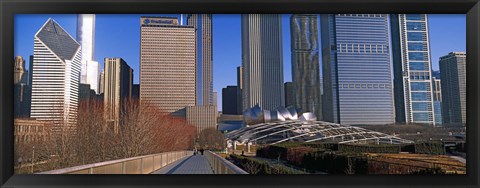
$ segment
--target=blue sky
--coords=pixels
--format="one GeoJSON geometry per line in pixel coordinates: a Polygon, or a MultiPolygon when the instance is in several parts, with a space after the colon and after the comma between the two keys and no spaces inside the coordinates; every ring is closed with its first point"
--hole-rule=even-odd
{"type": "MultiPolygon", "coordinates": [[[[134,14],[112,15],[108,15],[96,14],[95,53],[95,60],[99,62],[103,68],[103,59],[107,57],[122,57],[134,70],[134,83],[139,83],[140,25],[140,16],[151,15],[154,14],[144,14],[140,15],[134,14]]],[[[233,14],[213,15],[213,37],[214,88],[218,93],[218,99],[219,110],[221,110],[221,90],[228,85],[236,85],[236,67],[241,64],[241,34],[240,15],[233,14]]],[[[444,15],[438,14],[428,15],[429,20],[431,57],[433,70],[439,70],[438,61],[439,57],[453,51],[466,51],[466,18],[464,14],[452,14],[444,15]]],[[[15,35],[14,55],[21,55],[26,59],[28,68],[28,56],[33,54],[33,39],[35,34],[41,27],[45,23],[48,18],[52,18],[56,21],[68,32],[75,38],[76,36],[76,14],[60,14],[50,15],[42,14],[30,15],[20,14],[15,16],[14,37],[15,35]]],[[[283,52],[284,60],[284,81],[291,81],[290,33],[289,24],[289,15],[282,15],[283,52]]],[[[172,14],[160,16],[180,16],[172,14]]]]}

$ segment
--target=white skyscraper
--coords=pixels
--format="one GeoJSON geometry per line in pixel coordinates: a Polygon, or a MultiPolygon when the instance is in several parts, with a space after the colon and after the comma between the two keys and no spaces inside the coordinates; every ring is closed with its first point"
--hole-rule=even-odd
{"type": "Polygon", "coordinates": [[[81,59],[81,72],[80,83],[85,84],[90,84],[91,87],[98,95],[99,91],[99,86],[100,66],[98,62],[94,60],[94,50],[95,28],[95,14],[79,14],[77,17],[77,41],[81,44],[82,48],[81,59]]]}
{"type": "MultiPolygon", "coordinates": [[[[55,125],[65,125],[62,127],[74,126],[77,118],[78,105],[80,66],[80,59],[81,47],[79,43],[61,27],[58,23],[50,18],[34,36],[34,55],[32,79],[32,90],[31,117],[41,120],[51,120],[57,123],[61,123],[55,125]]],[[[56,130],[61,127],[57,126],[56,130]]]]}
{"type": "Polygon", "coordinates": [[[241,18],[242,34],[242,47],[243,87],[243,109],[251,108],[257,104],[263,109],[272,110],[280,106],[284,106],[283,74],[281,18],[280,14],[243,14],[241,18]]]}

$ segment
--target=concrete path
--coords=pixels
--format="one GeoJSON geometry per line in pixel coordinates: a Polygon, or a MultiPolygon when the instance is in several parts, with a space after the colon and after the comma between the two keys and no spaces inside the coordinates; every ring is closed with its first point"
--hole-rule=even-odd
{"type": "Polygon", "coordinates": [[[204,155],[194,155],[179,160],[172,163],[156,171],[152,172],[152,174],[213,174],[213,171],[207,159],[204,155]]]}

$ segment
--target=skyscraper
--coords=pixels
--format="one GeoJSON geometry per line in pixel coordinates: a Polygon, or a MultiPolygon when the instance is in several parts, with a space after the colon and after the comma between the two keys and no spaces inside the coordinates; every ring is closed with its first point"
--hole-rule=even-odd
{"type": "Polygon", "coordinates": [[[242,96],[244,109],[250,108],[258,104],[262,109],[271,110],[284,105],[283,86],[283,63],[282,48],[281,15],[277,14],[241,14],[242,40],[242,58],[243,76],[242,96]]]}
{"type": "Polygon", "coordinates": [[[222,88],[222,114],[229,114],[234,115],[241,114],[241,111],[238,111],[239,109],[237,105],[238,105],[238,98],[240,93],[239,92],[239,87],[237,86],[227,86],[226,88],[222,88]]]}
{"type": "Polygon", "coordinates": [[[285,107],[294,106],[295,104],[295,94],[294,89],[293,82],[285,82],[284,85],[284,87],[285,107]]]}
{"type": "Polygon", "coordinates": [[[97,94],[100,93],[99,88],[99,82],[98,84],[100,73],[100,66],[98,62],[94,60],[94,56],[95,22],[95,14],[78,14],[77,17],[77,39],[80,44],[82,48],[81,59],[81,69],[80,84],[89,84],[90,86],[97,94]]]}
{"type": "Polygon", "coordinates": [[[426,14],[392,14],[390,19],[391,23],[393,63],[394,65],[395,103],[396,121],[400,123],[404,123],[408,124],[412,123],[435,124],[434,117],[434,110],[433,106],[431,74],[430,51],[428,25],[428,18],[426,14]]]}
{"type": "Polygon", "coordinates": [[[290,19],[291,46],[292,58],[292,73],[293,89],[295,100],[294,104],[296,108],[301,108],[303,112],[313,112],[320,121],[322,118],[322,111],[320,89],[319,53],[318,38],[318,15],[314,14],[293,14],[290,19]]]}
{"type": "Polygon", "coordinates": [[[212,105],[203,105],[201,106],[188,106],[185,108],[186,114],[186,121],[190,124],[196,126],[197,133],[197,137],[203,130],[209,128],[217,129],[217,115],[218,117],[217,107],[212,105]]]}
{"type": "Polygon", "coordinates": [[[197,86],[197,94],[200,101],[197,101],[197,105],[212,105],[216,102],[213,99],[213,52],[212,41],[213,37],[212,28],[212,14],[187,14],[187,25],[194,26],[196,34],[196,63],[198,72],[197,77],[198,81],[197,86]]]}
{"type": "Polygon", "coordinates": [[[450,52],[449,54],[444,56],[440,57],[440,63],[441,86],[442,100],[442,116],[444,125],[465,125],[466,121],[466,53],[462,52],[450,52]]]}
{"type": "Polygon", "coordinates": [[[194,106],[196,103],[196,89],[195,28],[191,26],[178,25],[178,18],[170,17],[141,17],[140,69],[140,101],[150,102],[161,110],[168,113],[172,113],[183,109],[187,106],[194,106]]]}
{"type": "Polygon", "coordinates": [[[27,84],[27,79],[28,71],[25,70],[25,60],[20,56],[16,56],[14,62],[14,84],[22,83],[27,84]]]}
{"type": "Polygon", "coordinates": [[[238,114],[242,114],[243,110],[243,99],[242,95],[243,91],[242,92],[243,84],[243,68],[242,66],[238,66],[237,69],[237,84],[238,88],[237,92],[237,110],[238,114]]]}
{"type": "Polygon", "coordinates": [[[53,130],[58,130],[61,128],[72,128],[77,120],[80,68],[80,61],[81,47],[79,43],[70,35],[56,22],[52,19],[48,19],[39,31],[35,34],[34,41],[34,54],[32,80],[32,94],[31,117],[41,120],[52,120],[56,124],[53,130]],[[59,125],[65,125],[60,127],[59,125]]]}
{"type": "MultiPolygon", "coordinates": [[[[441,80],[434,76],[433,77],[434,73],[432,70],[432,77],[433,97],[434,113],[435,125],[437,126],[442,124],[442,109],[441,111],[442,105],[441,84],[441,80]]],[[[437,73],[439,73],[438,70],[437,73]]]]}
{"type": "Polygon", "coordinates": [[[118,132],[119,128],[122,105],[124,105],[126,99],[130,99],[132,95],[133,73],[133,69],[121,58],[105,58],[104,71],[105,82],[104,99],[104,114],[110,128],[113,128],[114,132],[118,132]]]}
{"type": "Polygon", "coordinates": [[[384,14],[329,14],[327,15],[321,15],[321,30],[323,62],[323,80],[324,94],[323,105],[325,105],[323,116],[325,121],[346,124],[389,124],[394,122],[393,99],[391,67],[389,47],[389,40],[388,15],[384,14]]]}
{"type": "Polygon", "coordinates": [[[105,80],[104,75],[104,70],[102,70],[100,74],[99,85],[99,94],[103,94],[104,92],[104,86],[105,88],[104,83],[105,80]]]}

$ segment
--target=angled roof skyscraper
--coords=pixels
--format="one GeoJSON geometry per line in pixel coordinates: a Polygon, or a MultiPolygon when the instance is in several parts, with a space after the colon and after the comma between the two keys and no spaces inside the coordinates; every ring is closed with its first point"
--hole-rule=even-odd
{"type": "Polygon", "coordinates": [[[54,130],[58,131],[66,129],[59,129],[68,126],[73,126],[77,120],[79,80],[80,72],[80,57],[81,49],[80,44],[57,23],[53,19],[49,19],[34,36],[34,53],[32,79],[32,92],[31,117],[41,120],[49,120],[60,126],[56,126],[54,130]]]}

